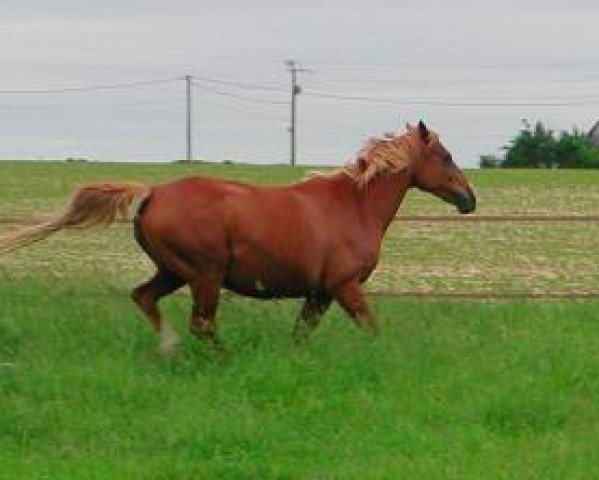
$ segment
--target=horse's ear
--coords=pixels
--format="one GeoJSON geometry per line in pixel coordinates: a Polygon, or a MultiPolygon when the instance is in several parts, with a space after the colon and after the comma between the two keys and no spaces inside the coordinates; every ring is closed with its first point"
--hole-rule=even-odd
{"type": "Polygon", "coordinates": [[[429,137],[429,132],[426,126],[422,120],[420,120],[418,124],[418,131],[421,138],[424,142],[427,142],[429,137]]]}
{"type": "Polygon", "coordinates": [[[363,173],[366,169],[368,165],[367,162],[366,158],[364,156],[360,155],[358,158],[357,162],[360,174],[361,173],[363,173]]]}
{"type": "Polygon", "coordinates": [[[408,132],[412,132],[414,130],[413,126],[409,123],[406,123],[406,129],[408,132]]]}

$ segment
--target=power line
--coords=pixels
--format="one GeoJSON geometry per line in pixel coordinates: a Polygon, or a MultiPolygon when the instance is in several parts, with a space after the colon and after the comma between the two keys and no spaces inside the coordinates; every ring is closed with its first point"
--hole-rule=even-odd
{"type": "Polygon", "coordinates": [[[171,77],[173,78],[155,80],[141,81],[103,85],[92,85],[76,87],[67,87],[61,88],[21,90],[0,90],[0,94],[59,94],[83,92],[122,89],[139,87],[169,83],[182,80],[185,77],[171,77]]]}
{"type": "MultiPolygon", "coordinates": [[[[233,105],[225,103],[222,103],[214,98],[204,97],[200,100],[199,93],[201,90],[201,86],[197,84],[193,84],[196,90],[198,96],[197,103],[201,103],[206,104],[221,110],[232,111],[248,115],[253,115],[278,121],[283,122],[287,121],[287,119],[281,116],[265,111],[250,107],[251,108],[243,108],[238,105],[233,105]]],[[[262,107],[273,108],[267,104],[262,107]]]]}
{"type": "Polygon", "coordinates": [[[501,61],[493,62],[461,62],[441,63],[437,62],[433,63],[425,60],[401,61],[368,60],[364,61],[324,61],[312,60],[311,63],[319,67],[342,67],[352,68],[359,67],[381,67],[416,68],[420,69],[424,68],[439,69],[468,69],[472,70],[481,69],[495,69],[516,68],[529,70],[531,69],[538,70],[547,69],[585,67],[595,67],[599,66],[599,62],[595,61],[560,61],[551,62],[549,61],[532,64],[528,62],[501,61]]]}
{"type": "Polygon", "coordinates": [[[585,106],[599,103],[599,98],[596,97],[590,98],[585,101],[542,102],[469,102],[465,101],[409,100],[403,100],[396,98],[389,98],[354,95],[346,95],[324,92],[316,92],[304,91],[303,93],[307,96],[319,98],[366,102],[373,103],[392,103],[404,105],[425,106],[458,107],[509,107],[566,107],[585,106]]]}
{"type": "Polygon", "coordinates": [[[203,99],[202,102],[207,104],[218,109],[236,112],[241,113],[247,115],[253,115],[271,119],[280,122],[286,122],[289,120],[281,116],[276,115],[263,111],[253,109],[241,108],[239,106],[235,106],[216,102],[212,99],[203,99]]]}
{"type": "MultiPolygon", "coordinates": [[[[152,102],[139,101],[121,101],[109,100],[101,103],[99,107],[104,110],[109,109],[117,109],[123,107],[131,107],[143,109],[149,107],[153,108],[158,106],[165,107],[180,108],[181,102],[171,98],[157,102],[153,99],[152,102]]],[[[40,103],[21,103],[0,104],[0,110],[26,111],[49,110],[66,110],[74,108],[80,108],[82,104],[74,104],[62,101],[59,103],[48,103],[44,104],[40,103]]],[[[86,102],[84,106],[90,106],[86,102]]],[[[95,104],[91,106],[97,107],[95,104]]]]}
{"type": "Polygon", "coordinates": [[[278,87],[264,85],[260,84],[240,82],[233,81],[221,80],[200,76],[195,76],[194,74],[194,79],[203,82],[234,87],[241,89],[276,92],[287,92],[283,89],[278,87]]]}
{"type": "Polygon", "coordinates": [[[196,83],[195,86],[201,90],[210,92],[217,95],[234,98],[241,100],[250,102],[254,103],[276,105],[285,105],[288,103],[286,101],[282,101],[268,100],[245,96],[234,93],[224,91],[213,87],[209,87],[205,85],[201,85],[196,83]]]}
{"type": "MultiPolygon", "coordinates": [[[[599,97],[576,96],[576,100],[526,102],[512,101],[490,101],[478,100],[474,101],[460,100],[403,100],[398,98],[340,94],[323,91],[309,91],[302,91],[307,96],[325,99],[374,103],[392,103],[405,105],[426,106],[457,107],[467,108],[472,107],[503,108],[518,107],[575,107],[599,104],[599,97]]],[[[0,95],[34,95],[80,93],[94,91],[105,91],[149,86],[170,83],[182,80],[186,77],[172,77],[163,79],[139,81],[124,83],[55,88],[33,89],[0,89],[0,95]]],[[[225,96],[254,103],[278,105],[286,104],[286,101],[268,100],[242,95],[198,83],[203,82],[249,90],[269,92],[285,92],[286,90],[271,86],[258,84],[215,79],[208,77],[194,77],[194,84],[199,88],[217,95],[225,96]]]]}

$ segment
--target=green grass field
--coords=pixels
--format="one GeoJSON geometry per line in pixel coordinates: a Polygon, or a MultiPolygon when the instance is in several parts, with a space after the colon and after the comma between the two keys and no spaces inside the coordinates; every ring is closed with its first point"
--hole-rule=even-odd
{"type": "MultiPolygon", "coordinates": [[[[186,294],[165,299],[162,307],[184,339],[176,358],[164,362],[156,353],[156,337],[128,298],[128,290],[151,274],[151,265],[138,251],[125,224],[102,231],[61,233],[41,244],[0,259],[0,479],[319,479],[598,479],[597,440],[599,436],[599,301],[422,301],[378,298],[371,300],[383,331],[375,340],[360,333],[338,308],[331,309],[307,345],[292,347],[290,333],[298,307],[297,301],[258,302],[225,295],[219,314],[227,355],[221,356],[184,333],[190,306],[186,294]]],[[[597,224],[423,224],[396,222],[387,236],[381,265],[368,287],[429,291],[598,291],[597,224]]],[[[77,184],[103,179],[124,179],[157,182],[195,172],[223,175],[261,183],[279,183],[297,180],[305,171],[286,168],[201,165],[127,165],[0,162],[0,218],[27,215],[62,203],[77,184]]],[[[485,171],[469,173],[478,191],[480,213],[595,213],[599,192],[599,172],[569,171],[485,171]]],[[[415,191],[406,202],[404,213],[454,213],[449,206],[415,191]]]]}

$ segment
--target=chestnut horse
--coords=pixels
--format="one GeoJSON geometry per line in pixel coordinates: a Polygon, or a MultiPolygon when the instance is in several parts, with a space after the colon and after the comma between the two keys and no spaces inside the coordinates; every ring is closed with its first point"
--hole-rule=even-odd
{"type": "Polygon", "coordinates": [[[467,180],[435,134],[421,122],[415,128],[408,125],[406,132],[370,139],[354,160],[342,169],[282,187],[259,187],[233,181],[195,176],[156,186],[133,183],[106,183],[85,185],[76,192],[69,203],[42,223],[26,228],[0,240],[0,253],[35,242],[62,228],[110,224],[135,198],[140,200],[134,220],[134,236],[157,267],[153,277],[133,290],[132,297],[161,336],[161,351],[171,353],[177,342],[174,330],[162,317],[157,307],[158,300],[187,284],[194,299],[189,329],[199,337],[218,342],[215,316],[222,287],[237,293],[255,298],[304,297],[305,301],[294,328],[294,338],[302,339],[314,328],[333,300],[337,301],[361,328],[376,332],[376,324],[367,305],[361,285],[370,275],[377,264],[382,238],[409,188],[415,187],[431,193],[456,206],[461,214],[475,211],[476,200],[467,180]]]}

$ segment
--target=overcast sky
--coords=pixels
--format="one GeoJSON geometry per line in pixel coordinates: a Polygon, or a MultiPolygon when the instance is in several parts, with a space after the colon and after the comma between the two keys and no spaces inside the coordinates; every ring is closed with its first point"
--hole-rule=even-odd
{"type": "Polygon", "coordinates": [[[197,157],[216,161],[226,159],[267,163],[288,161],[289,74],[283,61],[293,58],[310,71],[299,76],[304,92],[298,99],[298,155],[300,163],[340,165],[349,159],[369,135],[385,132],[422,119],[438,132],[461,166],[475,166],[481,153],[495,153],[519,130],[522,118],[539,119],[556,130],[577,127],[586,131],[599,117],[599,3],[593,1],[564,2],[551,0],[451,1],[258,1],[246,0],[149,2],[134,0],[84,2],[72,0],[4,0],[0,6],[0,159],[84,157],[101,160],[173,160],[185,156],[185,74],[195,76],[194,146],[197,157]],[[31,93],[35,91],[150,81],[166,81],[127,88],[58,93],[31,93]],[[317,96],[366,97],[371,101],[317,96]]]}

